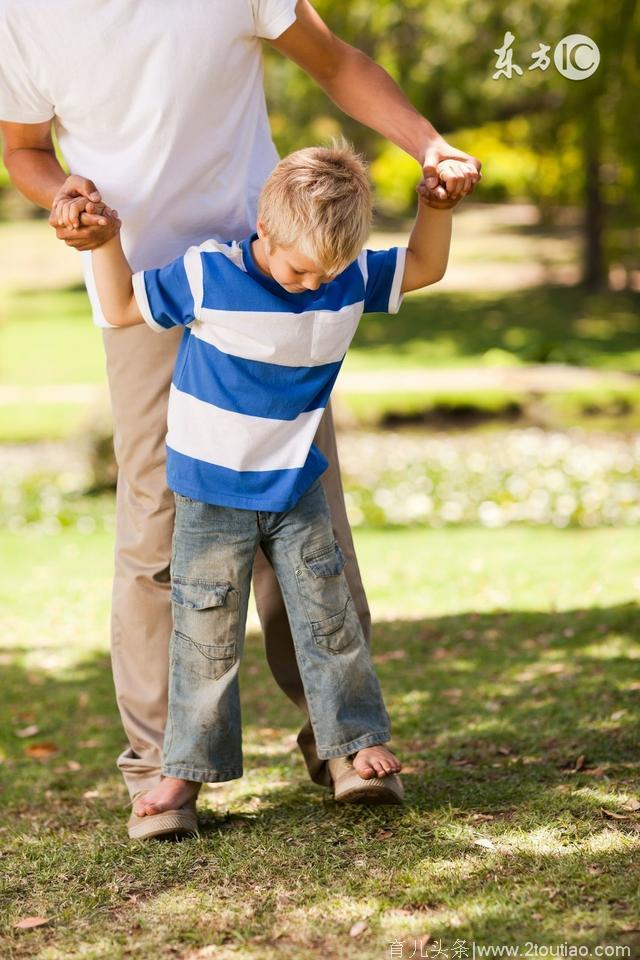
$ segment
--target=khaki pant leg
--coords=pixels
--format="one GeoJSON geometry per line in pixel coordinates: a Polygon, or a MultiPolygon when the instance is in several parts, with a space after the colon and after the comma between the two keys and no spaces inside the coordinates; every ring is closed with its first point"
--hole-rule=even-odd
{"type": "Polygon", "coordinates": [[[162,747],[167,714],[168,658],[172,622],[169,591],[171,547],[174,518],[174,499],[166,484],[165,449],[167,403],[174,362],[183,331],[178,329],[159,334],[144,325],[103,332],[114,425],[114,446],[119,469],[117,489],[115,567],[113,588],[111,630],[112,666],[117,704],[129,745],[116,760],[131,795],[156,785],[160,778],[162,747]]]}
{"type": "MultiPolygon", "coordinates": [[[[288,619],[278,583],[272,568],[260,550],[255,561],[253,582],[257,608],[265,637],[267,659],[274,676],[282,689],[299,708],[308,714],[301,678],[298,669],[288,619]]],[[[314,441],[328,459],[329,467],[321,478],[330,508],[334,533],[346,558],[345,571],[354,602],[367,642],[371,643],[371,616],[356,557],[351,531],[347,517],[339,466],[332,412],[329,403],[320,424],[314,441]]],[[[297,741],[303,754],[309,774],[316,783],[327,786],[331,783],[326,762],[318,758],[311,724],[308,717],[298,735],[297,741]]]]}

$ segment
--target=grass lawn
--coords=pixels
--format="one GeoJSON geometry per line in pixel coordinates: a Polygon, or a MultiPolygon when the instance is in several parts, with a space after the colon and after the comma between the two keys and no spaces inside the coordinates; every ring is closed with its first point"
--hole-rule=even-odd
{"type": "Polygon", "coordinates": [[[242,670],[245,778],[203,791],[201,838],[178,843],[131,843],[126,837],[127,796],[113,762],[123,740],[112,691],[106,635],[112,543],[108,534],[0,535],[5,567],[0,588],[4,608],[1,843],[3,928],[2,957],[50,960],[145,958],[341,958],[376,960],[394,956],[455,957],[456,942],[479,946],[533,944],[611,946],[620,957],[640,955],[640,816],[638,812],[639,626],[640,548],[635,530],[459,529],[444,531],[356,532],[358,550],[376,621],[374,651],[404,769],[407,802],[402,808],[342,808],[308,779],[294,741],[300,715],[273,686],[257,632],[249,636],[242,670]],[[12,924],[29,915],[47,918],[47,926],[17,931],[12,924]]]}
{"type": "MultiPolygon", "coordinates": [[[[388,413],[414,414],[472,408],[492,414],[528,404],[529,396],[509,390],[491,392],[473,387],[446,395],[429,386],[428,371],[437,368],[511,366],[556,362],[610,371],[640,370],[640,294],[619,292],[592,295],[577,287],[549,284],[508,289],[504,283],[538,261],[562,262],[573,247],[564,248],[561,232],[532,232],[524,224],[507,226],[494,222],[512,208],[478,205],[464,214],[453,253],[449,283],[407,297],[398,316],[369,315],[363,318],[345,363],[345,373],[372,373],[375,382],[372,394],[348,391],[345,378],[339,388],[341,403],[359,420],[381,419],[388,413]],[[385,384],[384,374],[425,370],[424,386],[401,393],[385,384]]],[[[8,266],[0,282],[0,401],[3,387],[105,385],[104,360],[101,333],[92,326],[87,298],[80,280],[76,254],[56,242],[45,222],[0,223],[0,259],[8,266]]],[[[26,393],[0,404],[0,442],[66,437],[84,431],[95,414],[92,403],[53,395],[44,398],[26,393]]],[[[610,418],[626,429],[636,429],[640,421],[640,385],[631,382],[617,390],[598,385],[583,391],[548,395],[543,415],[559,427],[580,420],[585,411],[610,418]]],[[[371,243],[380,246],[404,242],[404,234],[376,234],[371,243]]]]}

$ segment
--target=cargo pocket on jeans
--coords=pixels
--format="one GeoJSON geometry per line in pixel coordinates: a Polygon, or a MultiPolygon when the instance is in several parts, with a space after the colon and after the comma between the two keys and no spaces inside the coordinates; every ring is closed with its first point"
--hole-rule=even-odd
{"type": "Polygon", "coordinates": [[[176,577],[172,581],[171,595],[173,612],[176,649],[175,655],[198,675],[207,679],[217,679],[226,673],[236,661],[239,608],[239,595],[229,581],[209,581],[176,577]]]}
{"type": "Polygon", "coordinates": [[[296,571],[300,592],[316,643],[334,653],[340,652],[352,644],[355,639],[362,637],[361,627],[353,603],[344,571],[345,557],[335,539],[332,543],[303,555],[303,564],[296,571]]]}

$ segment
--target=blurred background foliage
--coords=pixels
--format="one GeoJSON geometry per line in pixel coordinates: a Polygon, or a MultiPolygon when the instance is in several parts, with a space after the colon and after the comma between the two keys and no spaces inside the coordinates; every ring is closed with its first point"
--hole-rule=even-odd
{"type": "MultiPolygon", "coordinates": [[[[629,281],[640,260],[640,168],[640,125],[637,118],[637,99],[640,88],[640,14],[636,0],[604,4],[589,0],[540,0],[499,4],[484,0],[446,0],[438,4],[425,4],[423,0],[350,0],[317,0],[315,6],[337,35],[359,47],[386,68],[416,105],[452,143],[482,158],[485,175],[480,198],[487,201],[527,200],[537,205],[541,222],[551,224],[568,203],[582,210],[583,248],[582,277],[591,289],[606,286],[610,266],[617,263],[629,281]],[[552,61],[554,48],[564,36],[574,33],[586,34],[597,42],[602,58],[597,72],[578,83],[562,77],[552,61]],[[493,79],[498,50],[508,30],[514,34],[513,62],[521,67],[522,75],[493,79]],[[542,42],[550,46],[551,65],[546,70],[531,69],[533,53],[542,42]]],[[[389,216],[406,216],[412,209],[418,172],[413,160],[370,130],[343,115],[310,78],[294,64],[266,46],[268,99],[274,136],[281,154],[344,132],[369,158],[380,212],[389,216]]],[[[0,208],[7,210],[8,176],[0,164],[0,193],[6,194],[0,208]]]]}
{"type": "MultiPolygon", "coordinates": [[[[604,4],[588,0],[542,0],[497,4],[484,0],[450,0],[437,4],[425,4],[423,0],[352,0],[347,5],[336,0],[318,0],[316,7],[337,34],[380,62],[405,90],[413,103],[452,143],[483,158],[485,176],[481,196],[487,200],[527,199],[537,204],[542,219],[550,223],[565,203],[583,208],[583,278],[590,287],[605,286],[609,264],[619,261],[628,272],[638,263],[640,198],[640,125],[637,119],[637,98],[640,87],[640,15],[635,0],[604,4]],[[596,73],[581,82],[567,80],[552,63],[546,70],[530,69],[532,54],[542,42],[550,46],[549,57],[562,37],[574,33],[586,34],[598,44],[602,60],[596,73]],[[496,54],[508,30],[515,34],[513,61],[524,73],[494,80],[496,54]]],[[[371,170],[382,212],[405,215],[412,206],[417,172],[412,160],[365,128],[345,117],[295,64],[269,52],[268,91],[274,134],[283,153],[342,131],[373,160],[371,170]]]]}
{"type": "MultiPolygon", "coordinates": [[[[452,253],[446,277],[436,288],[408,296],[398,317],[369,316],[360,326],[341,375],[335,406],[340,429],[381,428],[375,457],[383,458],[383,434],[396,426],[428,432],[480,430],[491,421],[499,433],[509,427],[549,431],[583,430],[627,433],[624,459],[635,484],[640,473],[640,451],[633,436],[640,423],[640,125],[636,117],[640,75],[640,15],[636,0],[598,5],[594,0],[514,0],[501,4],[480,0],[445,0],[437,5],[418,0],[314,0],[320,14],[338,36],[367,53],[389,71],[416,106],[452,144],[482,158],[484,179],[476,193],[457,210],[452,253]],[[597,43],[602,58],[596,73],[579,83],[562,76],[553,62],[554,49],[565,36],[585,33],[597,43]],[[514,34],[513,62],[522,72],[493,79],[506,33],[514,34]],[[541,44],[548,45],[549,68],[530,70],[541,44]],[[554,376],[526,379],[527,366],[556,367],[554,376]],[[487,367],[501,372],[487,379],[487,367]]],[[[101,341],[92,325],[76,257],[55,241],[40,212],[21,199],[0,167],[0,443],[13,445],[92,438],[87,487],[98,492],[113,485],[114,474],[101,341]]],[[[274,138],[281,154],[343,133],[368,157],[379,217],[371,245],[405,244],[420,171],[417,162],[373,131],[345,116],[304,72],[265,44],[265,83],[274,138]]],[[[402,496],[415,504],[404,519],[428,524],[482,522],[495,516],[481,509],[485,501],[498,503],[504,522],[532,522],[540,501],[513,504],[510,489],[536,488],[525,468],[516,481],[510,463],[484,489],[466,472],[470,497],[454,506],[446,483],[415,453],[415,485],[402,496]]],[[[562,510],[539,514],[574,523],[638,523],[626,480],[618,478],[615,448],[604,438],[588,450],[607,464],[607,476],[578,489],[567,467],[565,488],[548,492],[561,498],[562,510]]],[[[7,473],[0,513],[34,522],[53,513],[65,523],[68,489],[61,484],[62,507],[52,494],[43,508],[30,474],[33,464],[21,451],[14,451],[17,473],[28,478],[21,494],[7,473]]],[[[368,473],[366,456],[358,457],[347,480],[353,522],[400,522],[374,495],[374,488],[398,480],[368,473]]],[[[504,448],[520,451],[519,441],[504,434],[504,448]]],[[[37,448],[32,458],[40,470],[44,452],[37,448]]],[[[455,437],[444,459],[458,456],[455,437]]]]}

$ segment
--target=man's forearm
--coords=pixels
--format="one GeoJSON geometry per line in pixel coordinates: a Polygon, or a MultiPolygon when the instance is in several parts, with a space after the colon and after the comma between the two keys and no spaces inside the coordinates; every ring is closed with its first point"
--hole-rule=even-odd
{"type": "Polygon", "coordinates": [[[336,73],[328,78],[317,77],[317,82],[341,110],[356,120],[375,130],[404,150],[422,164],[427,146],[439,135],[433,125],[412,106],[402,91],[386,71],[361,51],[342,42],[342,53],[336,73]]]}
{"type": "Polygon", "coordinates": [[[51,209],[54,198],[67,177],[53,150],[34,148],[5,149],[4,162],[11,180],[22,194],[34,203],[46,209],[51,209]]]}

